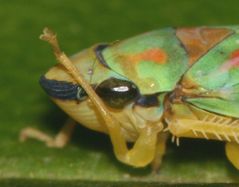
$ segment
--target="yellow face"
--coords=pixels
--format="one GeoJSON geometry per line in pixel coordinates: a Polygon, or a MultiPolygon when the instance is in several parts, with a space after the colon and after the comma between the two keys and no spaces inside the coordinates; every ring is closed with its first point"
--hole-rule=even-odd
{"type": "MultiPolygon", "coordinates": [[[[100,51],[104,46],[98,46],[83,51],[71,57],[72,61],[86,81],[91,85],[99,96],[104,102],[111,114],[120,122],[124,136],[129,141],[133,141],[137,138],[139,129],[144,127],[148,121],[156,121],[160,119],[162,114],[162,100],[157,94],[147,95],[141,95],[137,86],[133,83],[110,69],[100,55],[100,51]]],[[[93,130],[107,133],[104,122],[96,107],[94,106],[81,86],[76,84],[74,80],[60,64],[58,64],[50,69],[45,75],[40,78],[40,83],[43,88],[56,104],[72,118],[81,124],[93,130]]]]}

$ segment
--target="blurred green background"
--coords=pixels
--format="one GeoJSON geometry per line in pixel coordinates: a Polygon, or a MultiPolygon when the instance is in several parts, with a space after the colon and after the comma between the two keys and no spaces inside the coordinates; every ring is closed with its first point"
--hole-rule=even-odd
{"type": "Polygon", "coordinates": [[[23,127],[31,125],[53,135],[57,133],[66,118],[65,114],[55,106],[41,89],[38,83],[39,76],[56,63],[49,46],[37,38],[44,27],[48,26],[56,31],[63,49],[68,54],[72,54],[95,43],[111,41],[122,39],[150,30],[170,26],[226,25],[239,24],[239,1],[235,0],[136,0],[82,0],[78,1],[70,0],[43,0],[39,1],[27,0],[14,0],[8,1],[0,0],[0,18],[1,22],[0,35],[0,81],[1,85],[0,98],[1,107],[0,118],[0,186],[89,186],[93,185],[98,186],[116,185],[123,186],[166,186],[177,183],[181,184],[224,183],[239,183],[239,172],[232,167],[225,157],[223,144],[218,142],[195,140],[181,140],[181,146],[177,147],[169,142],[169,147],[159,174],[151,174],[150,168],[134,169],[118,162],[113,155],[111,144],[108,137],[88,130],[80,126],[76,129],[73,139],[69,145],[62,149],[48,149],[41,142],[30,140],[22,144],[18,143],[18,133],[23,127]]]}

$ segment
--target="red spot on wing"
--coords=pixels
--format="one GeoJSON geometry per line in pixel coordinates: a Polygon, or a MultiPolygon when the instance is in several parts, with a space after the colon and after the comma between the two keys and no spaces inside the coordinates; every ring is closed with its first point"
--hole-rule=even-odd
{"type": "Polygon", "coordinates": [[[166,60],[167,56],[165,52],[159,49],[152,49],[145,51],[138,55],[139,56],[139,60],[140,59],[143,61],[151,61],[156,62],[161,64],[162,62],[162,64],[166,62],[166,60]]]}
{"type": "Polygon", "coordinates": [[[239,49],[238,49],[234,51],[230,54],[230,59],[225,62],[220,69],[224,71],[227,71],[233,68],[235,68],[239,67],[239,49]]]}
{"type": "Polygon", "coordinates": [[[230,56],[231,58],[231,59],[239,57],[239,49],[238,49],[234,51],[233,51],[230,56]]]}
{"type": "Polygon", "coordinates": [[[162,49],[156,48],[152,48],[154,49],[149,49],[142,52],[131,55],[128,56],[128,59],[133,62],[136,63],[140,62],[141,61],[148,61],[157,63],[161,64],[165,64],[167,60],[167,55],[162,49]]]}

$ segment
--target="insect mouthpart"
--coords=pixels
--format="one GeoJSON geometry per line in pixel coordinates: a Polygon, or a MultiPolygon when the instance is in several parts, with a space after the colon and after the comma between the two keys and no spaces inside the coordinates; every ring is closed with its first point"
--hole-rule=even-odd
{"type": "Polygon", "coordinates": [[[70,82],[48,79],[44,76],[41,76],[39,82],[42,87],[49,96],[57,99],[66,100],[76,100],[80,101],[84,100],[87,96],[87,95],[83,88],[77,84],[74,84],[70,82]]]}

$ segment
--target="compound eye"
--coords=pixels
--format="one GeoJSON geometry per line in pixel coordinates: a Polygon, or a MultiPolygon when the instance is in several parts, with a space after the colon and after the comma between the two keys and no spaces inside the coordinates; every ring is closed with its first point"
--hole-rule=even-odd
{"type": "Polygon", "coordinates": [[[129,81],[125,80],[118,79],[114,78],[110,78],[104,81],[96,87],[96,92],[103,100],[108,105],[113,108],[122,108],[130,102],[136,99],[139,94],[138,88],[137,88],[135,84],[129,81]]]}

